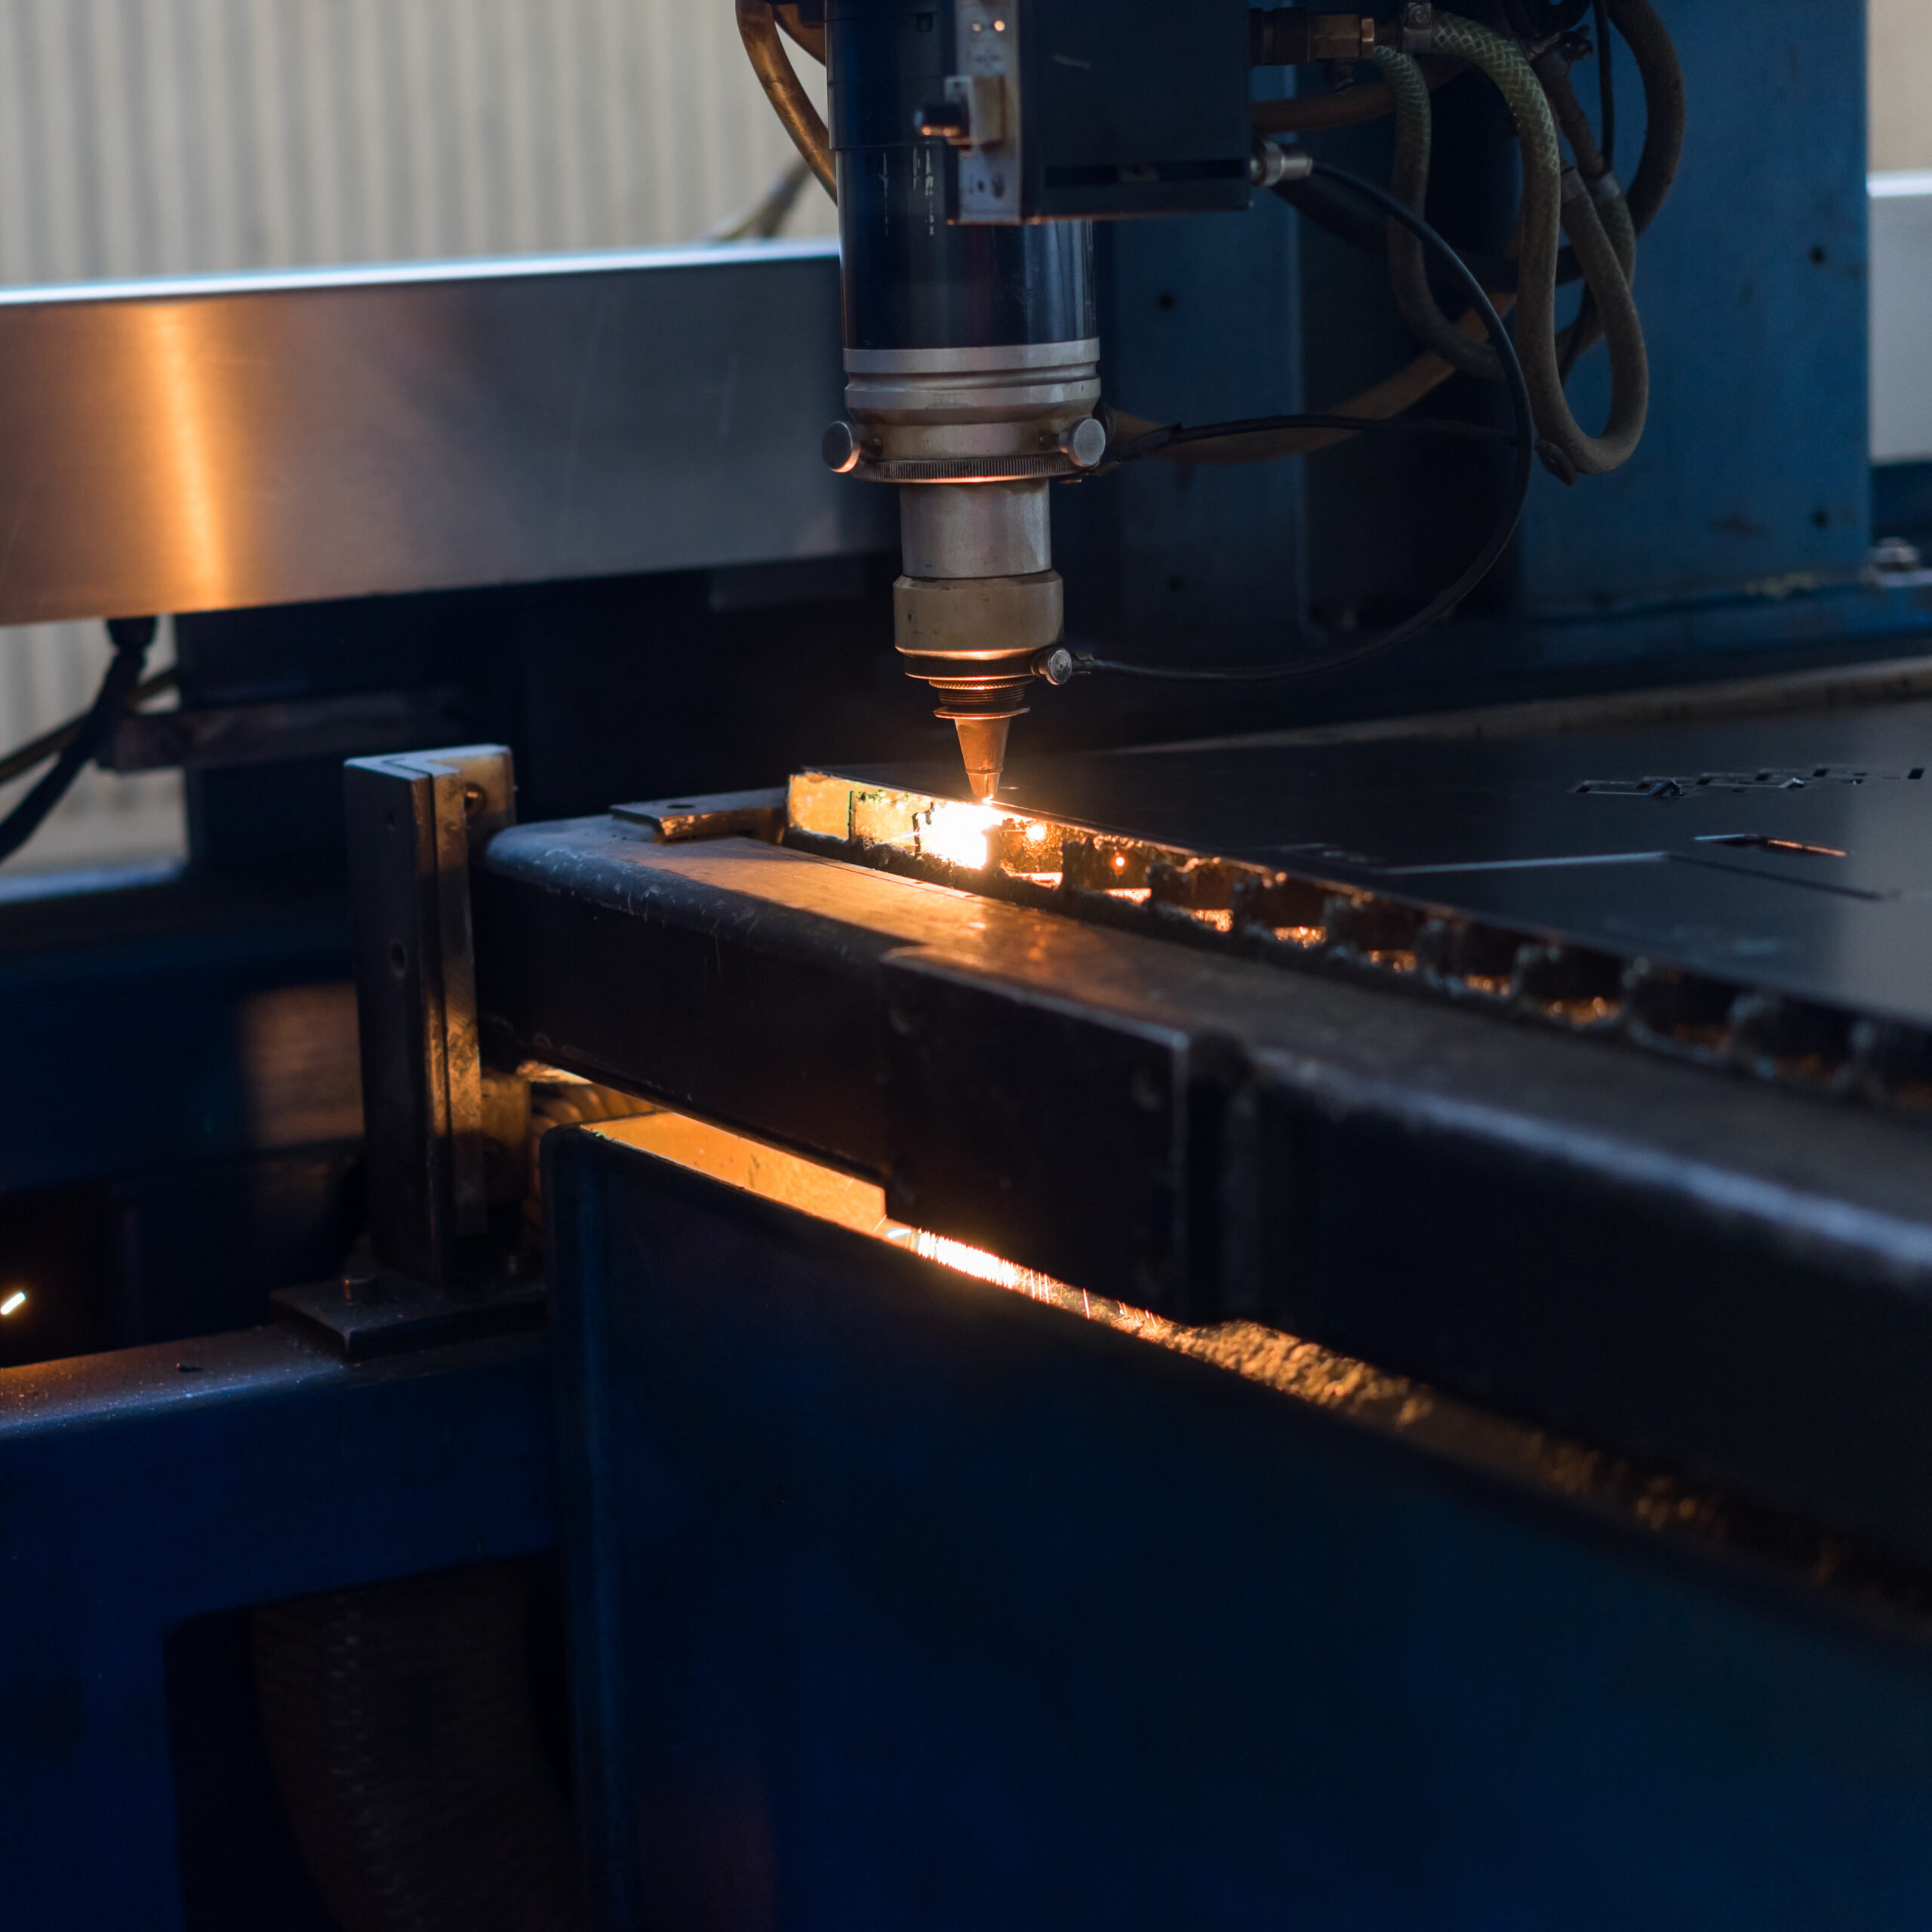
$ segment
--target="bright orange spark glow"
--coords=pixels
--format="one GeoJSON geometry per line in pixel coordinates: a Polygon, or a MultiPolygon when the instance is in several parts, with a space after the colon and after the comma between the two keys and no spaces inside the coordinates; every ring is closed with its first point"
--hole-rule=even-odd
{"type": "MultiPolygon", "coordinates": [[[[1192,1357],[1318,1406],[1370,1413],[1386,1410],[1398,1431],[1427,1422],[1438,1399],[1426,1389],[1254,1321],[1235,1321],[1211,1328],[1186,1327],[1162,1315],[1075,1287],[960,1241],[914,1228],[886,1214],[882,1188],[715,1125],[666,1110],[652,1115],[589,1125],[583,1131],[859,1234],[888,1242],[956,1273],[1085,1318],[1122,1334],[1192,1357]]],[[[17,1293],[0,1306],[3,1315],[25,1299],[17,1293]]]]}
{"type": "Polygon", "coordinates": [[[1026,1293],[1038,1299],[1054,1299],[1065,1290],[1054,1278],[1017,1266],[990,1253],[950,1238],[918,1230],[908,1230],[912,1249],[921,1257],[973,1278],[1008,1290],[1026,1293]]]}
{"type": "Polygon", "coordinates": [[[1060,1305],[1079,1293],[1043,1274],[1022,1267],[964,1242],[913,1228],[887,1215],[883,1189],[724,1128],[665,1109],[651,1115],[591,1125],[589,1133],[637,1148],[664,1160],[875,1238],[887,1240],[923,1258],[992,1285],[1060,1305]]]}
{"type": "Polygon", "coordinates": [[[10,1317],[17,1312],[27,1303],[28,1297],[24,1291],[15,1290],[0,1302],[0,1317],[10,1317]]]}
{"type": "Polygon", "coordinates": [[[1003,815],[991,808],[936,800],[928,813],[916,820],[918,848],[922,856],[935,857],[968,871],[984,871],[989,862],[989,836],[1003,815]]]}

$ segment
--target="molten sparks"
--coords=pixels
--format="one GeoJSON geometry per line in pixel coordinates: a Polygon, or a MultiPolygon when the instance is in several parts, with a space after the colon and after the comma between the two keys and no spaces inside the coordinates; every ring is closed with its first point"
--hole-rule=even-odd
{"type": "Polygon", "coordinates": [[[991,808],[936,800],[928,813],[916,821],[918,849],[922,856],[937,857],[964,870],[983,872],[989,863],[989,835],[1004,815],[991,808]]]}
{"type": "Polygon", "coordinates": [[[1004,1289],[1025,1293],[1039,1299],[1052,1300],[1068,1291],[1051,1277],[1017,1266],[983,1250],[924,1231],[912,1231],[911,1247],[921,1257],[960,1272],[1004,1289]]]}

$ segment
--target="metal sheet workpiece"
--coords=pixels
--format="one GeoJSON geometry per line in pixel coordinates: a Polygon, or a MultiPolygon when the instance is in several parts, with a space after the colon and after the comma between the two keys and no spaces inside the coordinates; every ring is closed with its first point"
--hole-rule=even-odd
{"type": "MultiPolygon", "coordinates": [[[[1003,810],[1323,882],[1441,917],[1485,921],[1511,931],[1839,1009],[1860,1018],[1932,1029],[1932,700],[1818,714],[1706,721],[1509,737],[1315,744],[1253,740],[1014,762],[998,801],[1003,810]]],[[[841,769],[838,776],[965,802],[956,774],[936,768],[841,769]]]]}

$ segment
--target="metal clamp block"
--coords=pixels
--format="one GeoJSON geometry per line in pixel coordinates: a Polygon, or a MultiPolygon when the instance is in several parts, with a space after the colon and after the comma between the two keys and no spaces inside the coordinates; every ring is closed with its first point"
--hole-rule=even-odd
{"type": "Polygon", "coordinates": [[[479,1049],[469,867],[492,836],[515,823],[512,754],[498,745],[350,760],[345,769],[373,1254],[379,1266],[437,1287],[457,1285],[483,1273],[491,1190],[486,1081],[479,1049]]]}

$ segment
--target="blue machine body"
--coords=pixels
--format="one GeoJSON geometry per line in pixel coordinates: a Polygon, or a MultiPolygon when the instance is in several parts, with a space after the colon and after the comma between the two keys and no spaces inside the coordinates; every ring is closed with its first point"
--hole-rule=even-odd
{"type": "MultiPolygon", "coordinates": [[[[244,1016],[251,1001],[303,986],[344,995],[350,954],[333,758],[194,775],[189,876],[78,916],[33,894],[0,902],[0,1044],[13,1102],[0,1126],[0,1232],[68,1197],[121,1301],[38,1352],[109,1352],[0,1371],[0,1848],[10,1918],[23,1926],[226,1927],[248,1918],[189,1897],[168,1646],[202,1620],[261,1604],[561,1546],[572,1592],[580,1805],[595,1922],[751,1932],[891,1925],[1513,1928],[1920,1927],[1932,1894],[1932,1681],[1921,1626],[1834,1603],[1534,1492],[581,1134],[553,1137],[552,1342],[498,1342],[354,1367],[259,1328],[270,1291],[342,1266],[359,1195],[353,1134],[263,1140],[249,1108],[244,1016]],[[301,891],[269,889],[297,852],[301,891]]],[[[1038,700],[1039,743],[1160,737],[1904,655],[1932,626],[1932,595],[1869,574],[1864,9],[1859,0],[1663,0],[1690,87],[1689,139],[1675,192],[1643,246],[1638,288],[1655,384],[1649,435],[1626,470],[1568,489],[1539,474],[1512,558],[1460,620],[1358,674],[1208,704],[1075,687],[1038,700]]],[[[639,797],[772,783],[808,757],[906,755],[912,706],[881,630],[881,514],[860,517],[834,592],[760,590],[740,549],[639,579],[450,591],[420,664],[391,646],[424,620],[403,598],[202,617],[183,627],[184,698],[212,707],[467,682],[464,735],[509,741],[541,818],[639,797]]],[[[1056,493],[1056,543],[1073,635],[1151,660],[1273,658],[1400,577],[1393,560],[1463,540],[1401,484],[1402,438],[1306,463],[1190,471],[1152,463],[1056,493]]],[[[1251,213],[1102,226],[1096,269],[1109,399],[1164,420],[1321,408],[1413,355],[1380,278],[1265,196],[1251,213]],[[1334,329],[1371,281],[1380,307],[1334,329]]],[[[833,263],[792,251],[822,301],[757,325],[819,328],[834,373],[833,263]]],[[[1626,177],[1641,129],[1637,75],[1620,60],[1626,177]]],[[[1601,357],[1574,385],[1586,424],[1606,407],[1601,357]]],[[[1374,133],[1346,137],[1358,165],[1386,161],[1374,133]]]]}
{"type": "MultiPolygon", "coordinates": [[[[181,1804],[181,1736],[215,1714],[170,1710],[169,1638],[198,1620],[288,1598],[544,1550],[555,1540],[546,1352],[528,1339],[432,1351],[401,1362],[352,1367],[278,1328],[266,1328],[0,1373],[0,1577],[4,1577],[0,1848],[15,1924],[83,1929],[272,1923],[276,1895],[251,1898],[232,1870],[194,1913],[183,1871],[192,1821],[181,1804]]],[[[225,1847],[245,1880],[251,1847],[225,1847]]]]}
{"type": "MultiPolygon", "coordinates": [[[[1932,623],[1924,589],[1887,587],[1872,576],[1865,15],[1859,0],[1753,8],[1747,32],[1722,0],[1678,0],[1666,11],[1689,94],[1687,142],[1675,191],[1641,245],[1638,285],[1654,386],[1645,441],[1624,469],[1568,488],[1539,471],[1512,556],[1457,621],[1358,672],[1290,688],[1290,701],[1309,715],[1395,711],[1635,681],[1692,680],[1735,666],[1895,651],[1932,623]]],[[[1266,659],[1293,654],[1303,622],[1392,579],[1405,551],[1429,554],[1435,583],[1457,567],[1435,527],[1452,506],[1414,500],[1414,441],[1389,437],[1300,463],[1195,469],[1153,463],[1060,495],[1055,509],[1072,627],[1148,658],[1266,659]]],[[[1416,352],[1387,300],[1382,265],[1309,229],[1265,195],[1249,214],[1102,228],[1102,311],[1108,395],[1139,414],[1192,422],[1337,405],[1351,389],[1392,372],[1416,352]]],[[[1640,78],[1619,42],[1620,172],[1628,180],[1643,131],[1640,78]]],[[[1608,413],[1608,367],[1601,349],[1579,364],[1572,402],[1586,427],[1608,413]]],[[[1326,139],[1371,177],[1386,170],[1389,136],[1373,129],[1326,139]]]]}
{"type": "Polygon", "coordinates": [[[755,1932],[877,1925],[1240,1928],[1275,1924],[1457,1931],[1919,1926],[1932,1888],[1932,1681],[1921,1635],[1765,1580],[1415,1449],[1349,1419],[679,1168],[611,1137],[559,1136],[550,1165],[565,1554],[574,1608],[580,1778],[592,1923],[614,1929],[694,1924],[755,1932]]]}

